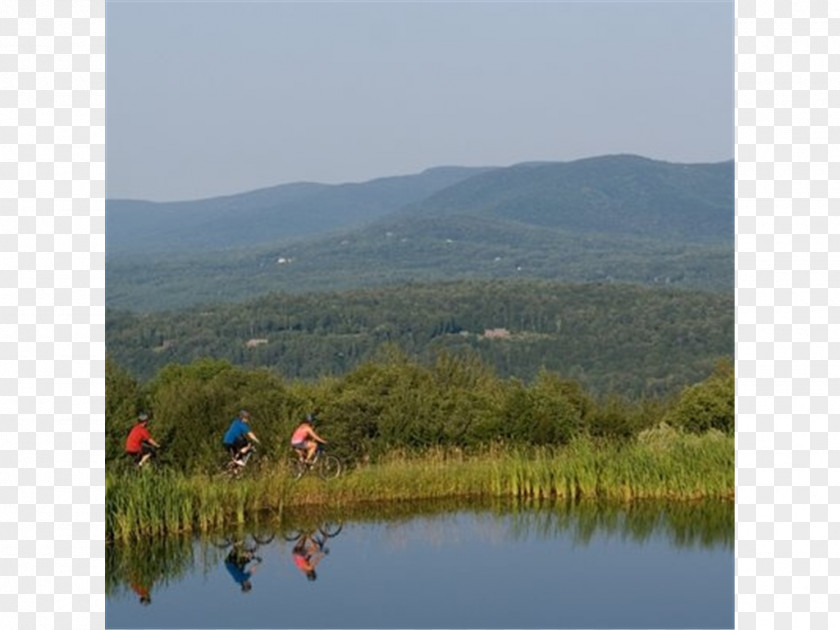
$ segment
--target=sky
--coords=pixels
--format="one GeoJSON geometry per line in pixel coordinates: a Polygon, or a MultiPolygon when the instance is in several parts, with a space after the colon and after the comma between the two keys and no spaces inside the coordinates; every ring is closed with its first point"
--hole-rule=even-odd
{"type": "Polygon", "coordinates": [[[420,172],[434,166],[505,166],[533,160],[562,161],[625,152],[673,162],[709,162],[734,159],[734,9],[731,1],[699,0],[552,2],[325,2],[108,0],[106,7],[106,197],[168,201],[208,198],[293,182],[346,183],[420,172]]]}

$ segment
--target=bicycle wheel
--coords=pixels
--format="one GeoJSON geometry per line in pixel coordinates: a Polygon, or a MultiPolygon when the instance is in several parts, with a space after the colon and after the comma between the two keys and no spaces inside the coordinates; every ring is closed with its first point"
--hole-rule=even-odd
{"type": "Polygon", "coordinates": [[[251,533],[253,540],[259,545],[265,545],[270,543],[275,537],[275,533],[270,531],[255,531],[251,533]]]}
{"type": "Polygon", "coordinates": [[[242,471],[243,467],[236,464],[234,460],[228,460],[223,466],[223,474],[227,477],[233,479],[238,478],[242,471]]]}
{"type": "Polygon", "coordinates": [[[289,542],[295,542],[301,538],[305,532],[301,530],[295,530],[291,530],[282,534],[284,539],[289,542]]]}
{"type": "Polygon", "coordinates": [[[319,530],[325,537],[329,538],[337,536],[341,531],[343,527],[343,522],[333,522],[327,521],[320,526],[319,530]]]}
{"type": "Polygon", "coordinates": [[[292,476],[295,479],[299,479],[306,473],[307,467],[299,458],[295,456],[291,456],[288,460],[288,466],[292,476]]]}
{"type": "Polygon", "coordinates": [[[337,477],[341,474],[342,466],[340,460],[335,456],[322,454],[319,458],[317,465],[319,475],[324,479],[332,479],[337,477]]]}
{"type": "Polygon", "coordinates": [[[232,546],[234,541],[232,537],[216,535],[210,538],[210,543],[215,547],[222,549],[226,549],[232,546]]]}
{"type": "Polygon", "coordinates": [[[250,542],[245,538],[239,538],[234,540],[231,546],[233,549],[238,550],[251,554],[255,553],[259,545],[255,542],[250,542]]]}

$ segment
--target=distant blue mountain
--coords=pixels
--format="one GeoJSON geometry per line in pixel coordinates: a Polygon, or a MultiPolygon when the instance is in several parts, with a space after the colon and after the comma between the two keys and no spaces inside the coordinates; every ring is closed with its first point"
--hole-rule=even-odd
{"type": "Polygon", "coordinates": [[[674,164],[631,155],[616,155],[559,163],[525,163],[476,175],[446,188],[413,205],[411,209],[414,215],[433,216],[469,215],[516,222],[521,224],[582,233],[629,235],[692,242],[705,241],[714,242],[734,240],[734,161],[708,164],[674,164]]]}
{"type": "Polygon", "coordinates": [[[109,200],[107,215],[107,305],[140,310],[187,306],[199,302],[232,302],[274,291],[292,292],[341,290],[398,283],[481,278],[538,278],[571,282],[619,282],[729,291],[734,287],[734,163],[676,164],[630,155],[619,155],[556,163],[530,162],[503,168],[434,168],[418,175],[341,185],[295,184],[224,198],[168,204],[109,200]]]}
{"type": "Polygon", "coordinates": [[[110,199],[106,201],[106,252],[109,257],[120,254],[202,251],[243,247],[324,233],[361,224],[396,211],[407,204],[417,201],[464,179],[491,169],[476,167],[438,167],[413,175],[381,178],[366,182],[333,185],[314,183],[295,183],[227,196],[193,201],[155,202],[136,200],[110,199]]]}

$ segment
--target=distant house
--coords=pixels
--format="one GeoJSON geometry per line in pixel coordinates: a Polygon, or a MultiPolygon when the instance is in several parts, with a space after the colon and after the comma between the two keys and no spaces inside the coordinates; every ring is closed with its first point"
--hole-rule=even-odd
{"type": "Polygon", "coordinates": [[[507,329],[503,328],[495,328],[493,329],[485,329],[483,337],[487,339],[493,339],[508,338],[512,335],[507,329]]]}
{"type": "Polygon", "coordinates": [[[268,343],[268,339],[262,338],[253,338],[248,340],[244,345],[248,348],[254,348],[268,343]]]}
{"type": "Polygon", "coordinates": [[[167,350],[175,345],[174,340],[166,339],[162,341],[160,346],[153,347],[152,350],[157,353],[162,352],[167,350]]]}

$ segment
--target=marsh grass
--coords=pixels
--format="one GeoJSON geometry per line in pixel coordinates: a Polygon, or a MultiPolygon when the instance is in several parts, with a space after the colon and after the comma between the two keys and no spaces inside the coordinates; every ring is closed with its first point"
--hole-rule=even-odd
{"type": "Polygon", "coordinates": [[[648,431],[629,443],[599,442],[590,438],[577,438],[565,447],[503,448],[499,445],[468,456],[459,450],[433,449],[420,454],[394,450],[375,464],[362,465],[329,482],[310,476],[294,482],[284,464],[265,465],[258,474],[235,480],[203,475],[184,475],[163,469],[106,473],[106,535],[109,540],[129,541],[136,538],[177,533],[206,532],[259,518],[281,517],[288,508],[327,506],[341,510],[360,503],[410,501],[441,498],[496,497],[563,500],[598,499],[629,501],[640,499],[732,499],[734,495],[734,437],[713,431],[695,436],[664,427],[648,431]]]}

